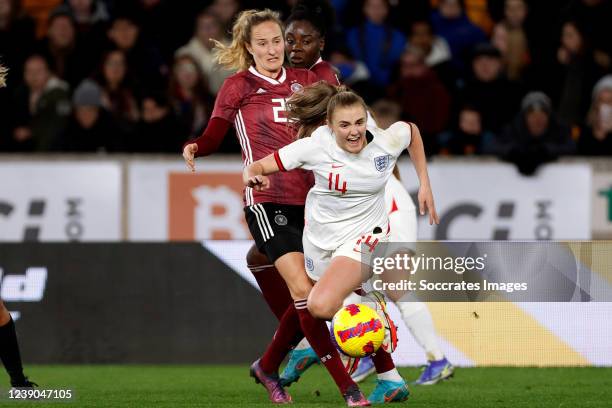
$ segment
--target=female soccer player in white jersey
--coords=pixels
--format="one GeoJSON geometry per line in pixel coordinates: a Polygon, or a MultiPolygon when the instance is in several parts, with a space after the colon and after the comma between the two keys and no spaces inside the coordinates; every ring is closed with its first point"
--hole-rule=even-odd
{"type": "MultiPolygon", "coordinates": [[[[28,380],[24,375],[18,342],[14,323],[9,312],[0,298],[0,358],[10,378],[11,386],[16,387],[32,387],[36,384],[28,380]]],[[[6,67],[0,64],[0,87],[6,87],[6,77],[8,70],[6,67]]]]}
{"type": "MultiPolygon", "coordinates": [[[[194,171],[194,157],[214,153],[232,123],[241,142],[245,166],[288,144],[296,138],[285,114],[285,99],[317,79],[316,75],[306,69],[284,68],[284,43],[283,28],[277,13],[271,11],[246,10],[239,15],[233,26],[233,39],[231,45],[216,44],[217,59],[222,65],[239,71],[226,79],[217,96],[211,119],[202,136],[184,147],[183,156],[188,166],[194,171]]],[[[251,366],[251,375],[265,387],[271,400],[276,403],[289,403],[292,399],[280,384],[277,371],[285,355],[303,336],[307,338],[331,375],[349,406],[365,405],[367,401],[356,384],[346,372],[336,349],[331,341],[325,321],[313,317],[306,307],[306,299],[313,285],[304,269],[302,242],[305,196],[312,183],[312,173],[303,171],[274,175],[274,187],[265,191],[249,187],[245,188],[245,214],[250,231],[256,242],[257,248],[267,256],[284,279],[294,301],[280,318],[279,327],[263,356],[251,366]]],[[[270,288],[261,287],[265,296],[270,288]]]]}
{"type": "MultiPolygon", "coordinates": [[[[330,319],[341,306],[344,299],[368,277],[363,273],[362,256],[368,257],[378,243],[388,240],[390,229],[384,202],[384,189],[399,154],[407,147],[412,158],[420,181],[419,200],[421,213],[429,212],[430,223],[438,222],[427,172],[422,140],[416,126],[399,122],[384,130],[373,127],[366,131],[367,111],[362,98],[352,92],[322,82],[307,88],[290,103],[290,115],[298,119],[299,123],[307,125],[314,116],[312,111],[320,111],[322,103],[326,107],[328,126],[319,127],[309,138],[301,139],[246,167],[243,176],[245,185],[264,191],[272,185],[267,175],[296,168],[311,169],[315,176],[315,185],[309,192],[306,203],[306,223],[303,240],[307,274],[316,282],[309,296],[307,305],[312,314],[323,319],[330,319]]],[[[380,378],[376,388],[369,398],[372,402],[387,402],[391,400],[404,400],[408,395],[406,384],[394,367],[390,354],[380,349],[373,358],[380,378]]]]}

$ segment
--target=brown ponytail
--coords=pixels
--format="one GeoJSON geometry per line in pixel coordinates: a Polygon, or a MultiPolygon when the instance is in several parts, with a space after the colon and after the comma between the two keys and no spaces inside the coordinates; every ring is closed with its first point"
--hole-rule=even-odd
{"type": "Polygon", "coordinates": [[[332,85],[324,81],[321,81],[306,87],[301,91],[294,94],[287,100],[287,108],[289,121],[293,123],[298,129],[297,138],[309,137],[315,129],[325,123],[326,119],[330,121],[334,111],[338,107],[351,106],[355,104],[361,104],[366,110],[367,108],[362,98],[343,85],[337,86],[332,85]]]}

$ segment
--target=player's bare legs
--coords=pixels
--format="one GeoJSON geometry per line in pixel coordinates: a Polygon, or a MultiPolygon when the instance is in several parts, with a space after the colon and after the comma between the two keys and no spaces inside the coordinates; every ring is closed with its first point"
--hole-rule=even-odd
{"type": "MultiPolygon", "coordinates": [[[[342,306],[344,299],[365,281],[369,277],[364,275],[363,264],[353,259],[343,256],[336,256],[331,261],[324,274],[314,286],[308,300],[308,306],[314,316],[325,319],[330,319],[342,306]]],[[[371,356],[377,371],[378,381],[375,390],[367,399],[373,403],[382,403],[394,401],[403,401],[408,398],[409,392],[406,384],[394,365],[391,354],[381,348],[371,356]]]]}
{"type": "Polygon", "coordinates": [[[278,329],[271,343],[261,359],[254,364],[255,369],[259,369],[269,377],[279,378],[276,373],[282,361],[287,354],[305,335],[319,357],[333,378],[346,400],[359,400],[362,396],[357,385],[353,381],[345,370],[339,355],[331,340],[325,321],[313,317],[307,307],[307,300],[312,288],[312,282],[305,272],[304,265],[304,255],[300,252],[290,252],[278,258],[274,264],[285,281],[294,300],[294,305],[288,307],[280,321],[278,329]]]}
{"type": "Polygon", "coordinates": [[[335,314],[342,306],[344,299],[356,289],[361,286],[361,283],[365,280],[361,271],[362,267],[361,263],[344,256],[338,256],[333,258],[327,270],[313,288],[308,299],[308,307],[313,316],[322,319],[331,320],[335,314]]]}
{"type": "Polygon", "coordinates": [[[6,370],[10,377],[12,387],[31,387],[36,384],[31,382],[24,376],[19,348],[14,323],[10,315],[3,302],[0,299],[0,358],[6,370]]]}

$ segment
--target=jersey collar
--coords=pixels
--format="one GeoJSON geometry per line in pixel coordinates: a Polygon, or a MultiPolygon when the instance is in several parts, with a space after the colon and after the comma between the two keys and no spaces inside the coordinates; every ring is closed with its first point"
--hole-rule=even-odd
{"type": "Polygon", "coordinates": [[[281,74],[279,78],[278,79],[274,79],[261,74],[256,70],[254,66],[250,66],[248,70],[250,73],[260,78],[265,80],[270,83],[274,85],[278,85],[283,83],[285,81],[286,77],[286,71],[284,67],[281,67],[281,74]]]}
{"type": "Polygon", "coordinates": [[[311,65],[309,69],[310,70],[316,66],[318,64],[323,61],[321,56],[320,58],[319,56],[319,58],[313,65],[312,63],[312,67],[311,65]]]}

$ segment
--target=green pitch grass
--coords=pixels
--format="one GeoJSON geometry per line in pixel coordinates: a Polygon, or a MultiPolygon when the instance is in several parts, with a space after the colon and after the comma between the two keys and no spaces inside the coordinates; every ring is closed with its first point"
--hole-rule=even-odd
{"type": "MultiPolygon", "coordinates": [[[[0,406],[31,407],[207,407],[270,407],[263,387],[254,383],[248,376],[248,367],[244,366],[29,366],[25,372],[40,385],[40,389],[56,388],[73,389],[76,396],[72,402],[8,402],[4,388],[0,406]]],[[[612,407],[612,369],[596,368],[458,368],[454,378],[434,386],[422,387],[411,387],[411,398],[403,405],[395,404],[392,406],[421,407],[509,407],[513,408],[530,407],[612,407]]],[[[329,377],[321,367],[312,367],[298,383],[289,388],[295,407],[320,407],[345,406],[329,377]]],[[[414,380],[419,372],[415,367],[400,370],[406,379],[414,380]]],[[[374,379],[370,378],[361,387],[368,394],[374,388],[374,379]]],[[[0,376],[0,381],[6,383],[6,378],[0,376]]]]}

